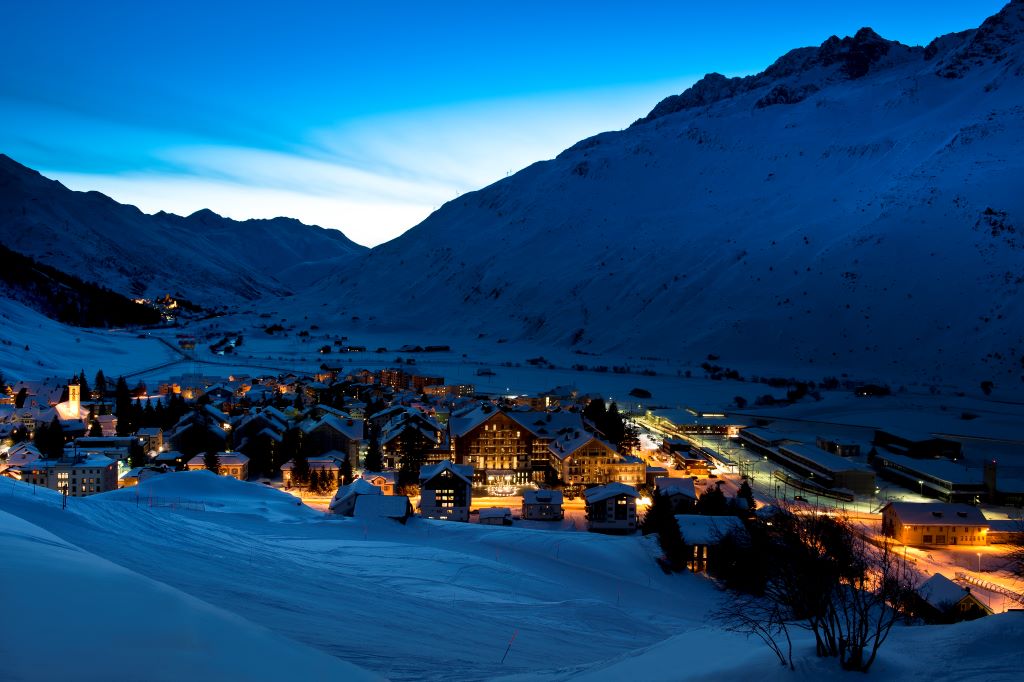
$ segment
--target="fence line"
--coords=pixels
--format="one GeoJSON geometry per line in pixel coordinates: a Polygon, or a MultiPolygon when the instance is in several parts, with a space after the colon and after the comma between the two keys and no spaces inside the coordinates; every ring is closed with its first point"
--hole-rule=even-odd
{"type": "Polygon", "coordinates": [[[963,572],[955,572],[955,579],[964,582],[968,583],[989,591],[1001,594],[1006,597],[1019,603],[1024,605],[1024,596],[1000,585],[986,581],[963,572]]]}
{"type": "Polygon", "coordinates": [[[174,511],[185,511],[206,512],[206,506],[205,501],[176,498],[152,496],[147,495],[145,496],[138,495],[134,497],[120,498],[104,501],[112,501],[126,503],[134,503],[137,507],[160,508],[168,508],[174,511]]]}

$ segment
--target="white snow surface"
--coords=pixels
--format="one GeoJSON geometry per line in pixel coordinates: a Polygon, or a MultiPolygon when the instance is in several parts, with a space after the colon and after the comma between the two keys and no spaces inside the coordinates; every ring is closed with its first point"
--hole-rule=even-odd
{"type": "Polygon", "coordinates": [[[889,43],[889,53],[860,78],[844,78],[834,67],[799,64],[829,47],[798,49],[732,96],[705,84],[710,103],[670,113],[623,131],[600,134],[480,191],[462,195],[396,240],[379,247],[327,280],[304,300],[282,302],[281,310],[321,311],[373,328],[529,340],[598,354],[623,352],[700,361],[711,352],[725,367],[799,369],[811,377],[839,371],[880,381],[953,381],[972,387],[987,379],[1021,394],[1024,316],[1024,197],[1019,188],[1024,169],[1024,4],[1015,1],[981,29],[939,39],[930,50],[889,43]],[[800,88],[817,87],[800,102],[758,106],[777,87],[800,88]]]}
{"type": "MultiPolygon", "coordinates": [[[[147,577],[68,542],[36,524],[0,509],[0,557],[6,586],[0,616],[0,657],[3,661],[2,679],[11,681],[71,679],[80,680],[264,680],[328,678],[358,681],[380,679],[375,675],[188,594],[168,584],[159,573],[147,577]]],[[[49,499],[38,510],[43,518],[61,513],[53,494],[37,496],[36,500],[49,499]]]]}
{"type": "MultiPolygon", "coordinates": [[[[389,520],[347,520],[297,507],[276,507],[280,494],[259,485],[194,472],[154,478],[133,489],[71,500],[63,511],[57,493],[0,478],[0,553],[7,585],[0,629],[19,636],[0,638],[6,679],[299,679],[311,676],[358,680],[371,678],[358,667],[394,680],[478,680],[506,676],[519,680],[605,680],[637,675],[656,680],[681,680],[747,673],[770,679],[818,679],[833,673],[835,662],[815,660],[810,640],[798,634],[796,643],[797,674],[789,675],[758,642],[720,631],[707,616],[723,599],[707,580],[690,574],[663,575],[654,562],[651,540],[412,519],[404,526],[389,520]],[[151,506],[141,503],[153,490],[207,505],[151,506]],[[51,640],[60,633],[61,655],[31,656],[33,643],[51,640]]],[[[1014,612],[950,628],[897,627],[869,678],[1019,680],[1024,617],[1014,612]]]]}

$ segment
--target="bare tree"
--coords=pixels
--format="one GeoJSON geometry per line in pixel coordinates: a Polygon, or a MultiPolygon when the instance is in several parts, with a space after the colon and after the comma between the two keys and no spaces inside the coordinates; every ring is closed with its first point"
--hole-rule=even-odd
{"type": "Polygon", "coordinates": [[[823,515],[782,512],[751,536],[749,564],[770,567],[761,587],[749,594],[735,593],[729,604],[714,616],[728,630],[756,636],[769,646],[783,664],[793,665],[789,627],[805,628],[814,634],[817,656],[838,658],[841,668],[866,672],[876,659],[878,652],[913,592],[914,576],[903,558],[893,551],[890,543],[871,544],[867,535],[851,526],[848,521],[823,515]],[[787,652],[783,655],[783,641],[787,652]]]}

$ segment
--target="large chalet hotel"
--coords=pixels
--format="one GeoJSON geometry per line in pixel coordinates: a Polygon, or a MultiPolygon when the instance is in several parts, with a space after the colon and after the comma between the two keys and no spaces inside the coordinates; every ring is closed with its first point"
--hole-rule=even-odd
{"type": "Polygon", "coordinates": [[[474,467],[474,483],[512,485],[543,482],[551,471],[568,484],[582,484],[619,482],[634,485],[644,483],[646,468],[639,458],[618,453],[613,445],[587,430],[579,412],[540,412],[528,409],[500,409],[490,403],[452,414],[449,424],[453,457],[457,463],[474,467]]]}

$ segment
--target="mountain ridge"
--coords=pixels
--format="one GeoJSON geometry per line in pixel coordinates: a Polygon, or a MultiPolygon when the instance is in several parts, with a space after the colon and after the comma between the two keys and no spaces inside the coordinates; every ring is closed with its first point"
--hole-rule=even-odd
{"type": "Polygon", "coordinates": [[[0,153],[0,243],[58,269],[101,283],[128,296],[156,297],[169,292],[208,305],[227,304],[235,296],[250,300],[266,295],[285,295],[297,288],[279,274],[301,265],[304,269],[302,287],[367,250],[336,230],[308,225],[287,217],[234,221],[205,208],[186,217],[164,212],[150,215],[96,191],[76,192],[0,153]]]}
{"type": "Polygon", "coordinates": [[[1024,215],[1016,178],[1024,175],[1018,150],[1024,151],[1021,20],[1024,4],[1014,1],[978,29],[945,36],[924,47],[905,47],[864,30],[851,38],[825,41],[826,54],[871,55],[820,60],[822,47],[787,52],[783,77],[742,88],[719,76],[728,96],[704,95],[700,106],[682,107],[622,131],[597,134],[508,178],[449,202],[408,233],[375,249],[308,295],[331,310],[392,329],[421,327],[481,337],[523,339],[591,352],[631,352],[698,361],[712,353],[738,366],[803,368],[810,374],[847,371],[883,379],[896,374],[926,383],[991,379],[1022,385],[1024,312],[1017,295],[1024,258],[1015,236],[1024,215]],[[943,73],[979,43],[992,47],[952,78],[943,73]],[[807,88],[794,98],[776,91],[782,106],[764,100],[780,85],[807,88]]]}

